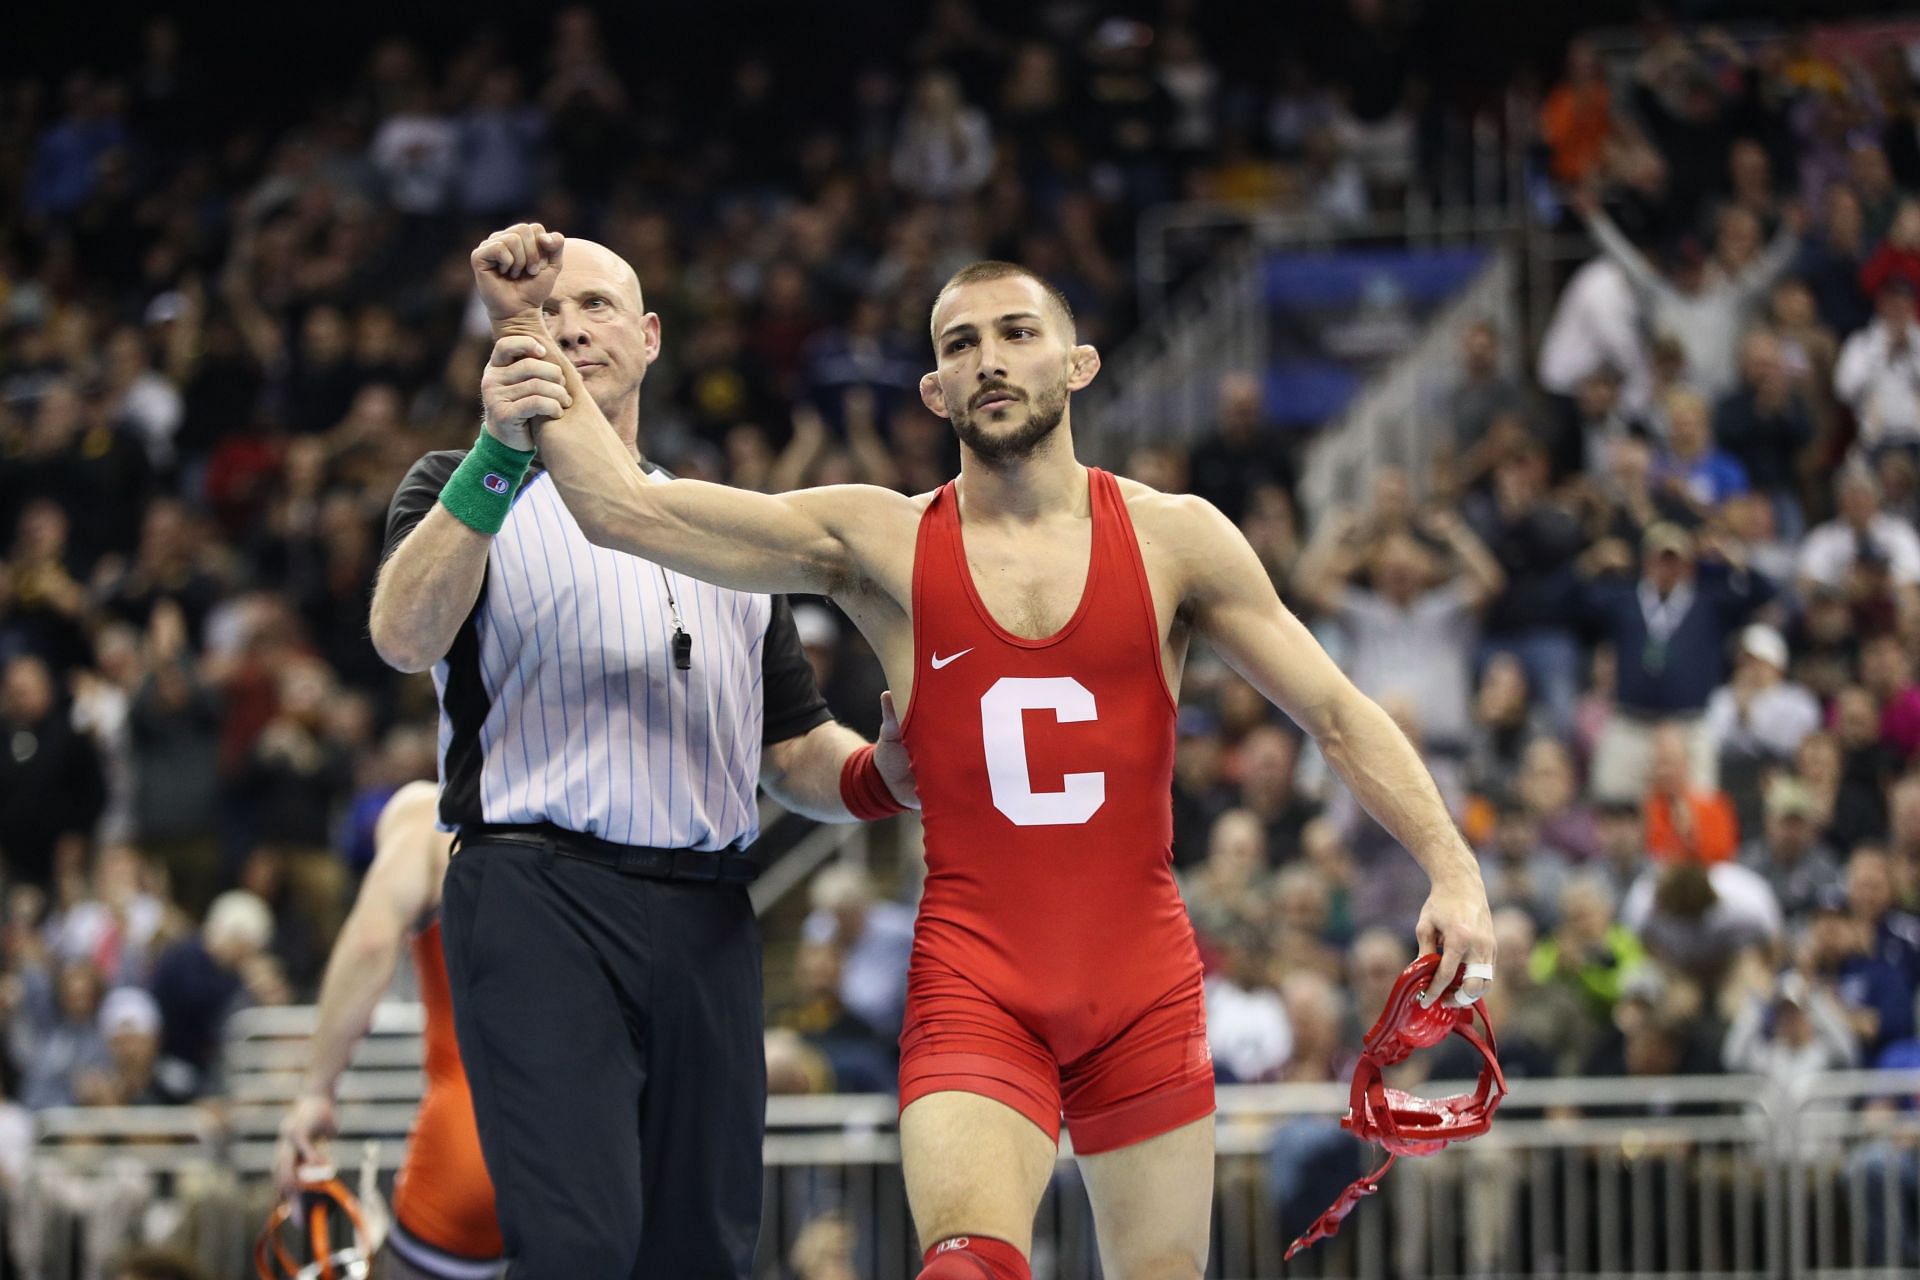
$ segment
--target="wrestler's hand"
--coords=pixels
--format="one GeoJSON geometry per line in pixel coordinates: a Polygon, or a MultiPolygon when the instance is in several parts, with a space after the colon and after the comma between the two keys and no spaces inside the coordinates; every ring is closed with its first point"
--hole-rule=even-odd
{"type": "Polygon", "coordinates": [[[549,357],[549,347],[530,336],[510,335],[496,341],[481,384],[485,417],[489,430],[505,444],[515,449],[532,450],[535,446],[531,429],[536,420],[558,418],[572,403],[564,381],[564,372],[556,362],[566,358],[557,353],[549,357]]]}
{"type": "Polygon", "coordinates": [[[479,294],[491,322],[496,325],[515,317],[539,312],[550,295],[561,266],[565,237],[536,223],[519,223],[491,235],[469,256],[479,294]]]}
{"type": "Polygon", "coordinates": [[[327,1143],[339,1130],[332,1098],[306,1093],[294,1102],[281,1123],[274,1153],[272,1172],[276,1188],[283,1195],[292,1194],[299,1186],[299,1170],[305,1166],[328,1163],[327,1143]]]}
{"type": "Polygon", "coordinates": [[[920,804],[907,752],[901,739],[900,727],[890,691],[883,691],[881,697],[883,720],[875,745],[874,762],[896,802],[917,811],[920,804]]]}
{"type": "MultiPolygon", "coordinates": [[[[1435,882],[1418,920],[1417,935],[1422,955],[1437,951],[1443,956],[1422,1000],[1424,1005],[1446,990],[1463,964],[1493,966],[1497,955],[1489,902],[1476,866],[1435,882]]],[[[1471,976],[1464,979],[1453,1001],[1463,1007],[1481,998],[1492,984],[1489,978],[1471,976]]]]}

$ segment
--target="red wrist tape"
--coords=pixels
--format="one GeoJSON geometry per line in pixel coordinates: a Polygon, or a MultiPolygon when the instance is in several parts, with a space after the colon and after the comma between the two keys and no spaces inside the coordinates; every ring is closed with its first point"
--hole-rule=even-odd
{"type": "Polygon", "coordinates": [[[875,746],[866,744],[851,752],[843,765],[840,782],[841,797],[851,815],[859,821],[873,821],[903,812],[906,807],[895,800],[874,760],[875,746]]]}

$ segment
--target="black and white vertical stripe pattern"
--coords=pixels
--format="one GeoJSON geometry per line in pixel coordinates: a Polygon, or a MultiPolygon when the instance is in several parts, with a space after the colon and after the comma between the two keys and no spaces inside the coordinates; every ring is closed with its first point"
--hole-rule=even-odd
{"type": "Polygon", "coordinates": [[[584,537],[546,472],[529,476],[490,552],[486,585],[473,624],[433,673],[441,701],[440,746],[443,786],[458,736],[475,736],[464,751],[479,754],[477,797],[452,807],[477,810],[485,824],[552,824],[624,845],[710,849],[749,844],[758,831],[756,796],[763,731],[762,660],[772,608],[770,597],[729,590],[669,572],[636,557],[596,547],[584,537]],[[668,582],[692,642],[691,670],[674,668],[668,582]]]}

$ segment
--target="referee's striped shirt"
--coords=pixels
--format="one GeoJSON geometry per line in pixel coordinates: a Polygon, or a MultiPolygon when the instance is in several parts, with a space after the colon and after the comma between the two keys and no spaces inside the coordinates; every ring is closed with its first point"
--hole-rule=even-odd
{"type": "MultiPolygon", "coordinates": [[[[440,826],[548,824],[626,845],[709,850],[749,844],[758,833],[756,796],[762,746],[803,734],[830,718],[783,599],[719,588],[630,555],[594,546],[584,537],[546,472],[535,465],[490,549],[482,594],[432,675],[439,695],[440,826]],[[674,667],[669,590],[692,641],[691,670],[674,667]]],[[[425,516],[463,457],[464,450],[429,453],[410,469],[390,505],[383,560],[425,516]]],[[[648,465],[649,478],[665,483],[666,474],[648,465]]]]}

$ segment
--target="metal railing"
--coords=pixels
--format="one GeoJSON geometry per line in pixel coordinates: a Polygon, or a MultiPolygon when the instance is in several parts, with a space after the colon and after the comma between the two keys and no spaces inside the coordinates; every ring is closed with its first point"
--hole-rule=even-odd
{"type": "MultiPolygon", "coordinates": [[[[1220,1089],[1215,1209],[1209,1275],[1227,1280],[1257,1277],[1462,1277],[1541,1275],[1598,1280],[1620,1276],[1884,1280],[1920,1271],[1920,1071],[1836,1073],[1790,1089],[1750,1076],[1518,1081],[1489,1134],[1435,1156],[1401,1162],[1336,1237],[1285,1265],[1284,1248],[1374,1156],[1337,1127],[1347,1094],[1340,1086],[1239,1086],[1220,1089]]],[[[271,1198],[263,1176],[281,1106],[276,1042],[298,1025],[298,1015],[275,1010],[242,1039],[257,1050],[245,1094],[222,1107],[44,1111],[35,1156],[11,1217],[40,1227],[13,1237],[43,1251],[21,1262],[27,1275],[85,1277],[104,1228],[85,1230],[85,1188],[98,1185],[129,1232],[143,1222],[197,1223],[190,1237],[215,1274],[238,1274],[232,1248],[249,1237],[271,1198]],[[127,1197],[142,1185],[147,1199],[132,1213],[127,1197]]],[[[829,1214],[846,1224],[856,1274],[878,1280],[915,1274],[918,1252],[900,1173],[894,1099],[885,1095],[771,1098],[765,1143],[765,1208],[756,1275],[776,1277],[804,1231],[829,1214]]],[[[420,1079],[395,1063],[407,1033],[389,1030],[374,1054],[381,1066],[351,1069],[343,1086],[343,1145],[378,1136],[385,1168],[398,1164],[420,1079]]],[[[1037,1218],[1032,1257],[1037,1280],[1090,1280],[1098,1274],[1092,1216],[1067,1142],[1037,1218]]],[[[387,1016],[389,1028],[406,1024],[405,1010],[387,1016]]]]}

